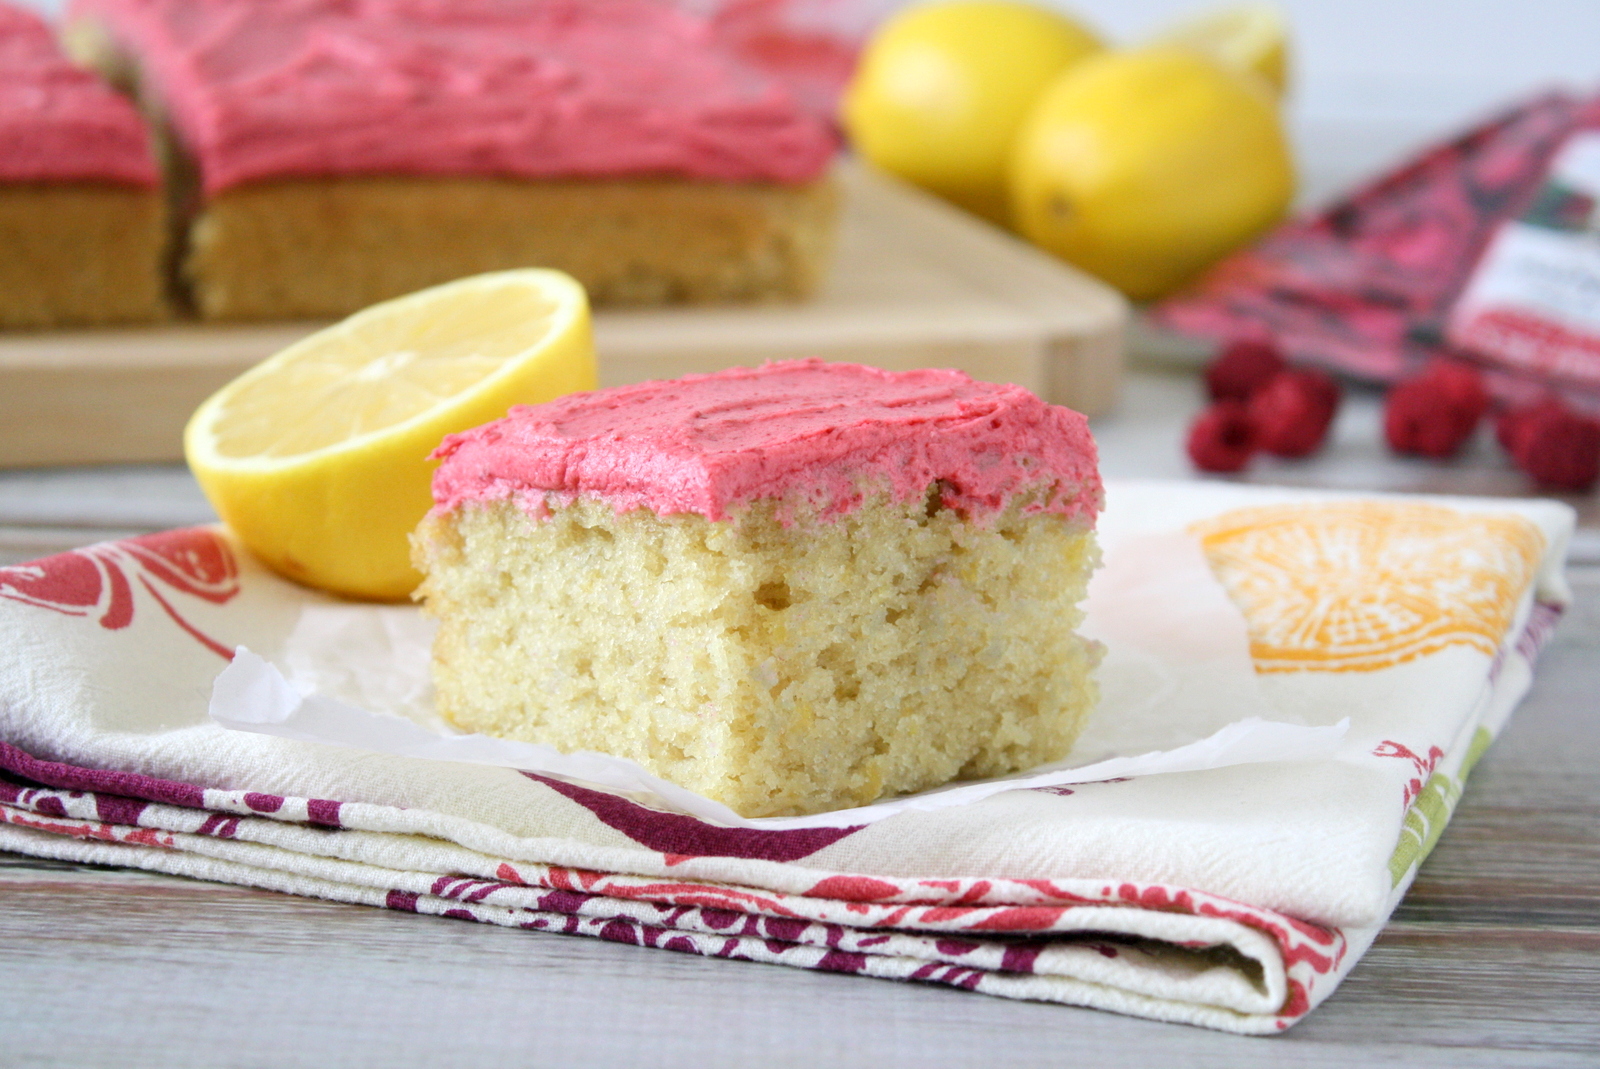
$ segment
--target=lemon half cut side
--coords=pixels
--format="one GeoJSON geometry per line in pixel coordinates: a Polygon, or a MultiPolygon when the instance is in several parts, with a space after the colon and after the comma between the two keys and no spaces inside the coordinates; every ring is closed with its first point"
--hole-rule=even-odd
{"type": "Polygon", "coordinates": [[[287,347],[222,388],[195,411],[184,432],[185,453],[191,469],[217,513],[247,547],[282,576],[345,596],[381,600],[403,600],[421,580],[409,563],[408,535],[431,506],[431,453],[444,436],[499,418],[515,403],[535,404],[597,385],[588,301],[581,284],[558,270],[524,269],[474,276],[380,303],[287,347]]]}

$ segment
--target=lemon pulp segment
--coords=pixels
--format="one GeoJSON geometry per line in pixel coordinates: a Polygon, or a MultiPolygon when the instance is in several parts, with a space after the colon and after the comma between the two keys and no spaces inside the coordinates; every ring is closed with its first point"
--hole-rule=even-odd
{"type": "Polygon", "coordinates": [[[534,347],[548,331],[555,306],[548,296],[516,286],[504,285],[459,293],[447,306],[421,305],[394,309],[393,314],[337,327],[269,374],[241,382],[213,419],[213,449],[222,457],[290,458],[352,441],[401,423],[461,395],[505,366],[507,359],[534,347]],[[293,407],[295,418],[285,419],[285,406],[293,407]]]}

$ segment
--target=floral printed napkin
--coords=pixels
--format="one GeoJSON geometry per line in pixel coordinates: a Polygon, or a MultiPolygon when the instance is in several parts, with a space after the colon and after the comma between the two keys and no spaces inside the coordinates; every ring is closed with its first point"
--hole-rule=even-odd
{"type": "Polygon", "coordinates": [[[51,858],[124,865],[337,900],[723,957],[958,986],[994,995],[1061,1002],[1245,1033],[1286,1029],[1329,995],[1375,937],[1447,821],[1468,773],[1529,686],[1535,657],[1567,600],[1559,573],[1573,514],[1557,503],[1323,495],[1206,484],[1112,484],[1102,533],[1109,554],[1123,538],[1187,530],[1246,617],[1259,685],[1275,711],[1300,724],[1353,723],[1333,756],[1005,792],[965,806],[899,814],[871,825],[774,830],[720,826],[575,783],[509,769],[390,756],[225,729],[206,717],[211,683],[238,645],[271,652],[318,596],[268,574],[218,529],[196,528],[110,543],[0,570],[0,848],[51,858]]]}

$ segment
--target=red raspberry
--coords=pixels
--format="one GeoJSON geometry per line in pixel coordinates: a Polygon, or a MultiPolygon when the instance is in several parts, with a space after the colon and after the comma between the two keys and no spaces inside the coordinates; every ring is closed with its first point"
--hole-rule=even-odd
{"type": "Polygon", "coordinates": [[[1250,395],[1266,385],[1287,366],[1282,354],[1272,345],[1261,342],[1241,340],[1229,344],[1205,369],[1205,379],[1210,397],[1214,400],[1228,398],[1247,400],[1250,395]]]}
{"type": "Polygon", "coordinates": [[[1573,491],[1588,491],[1600,478],[1600,422],[1575,412],[1556,400],[1546,400],[1504,414],[1498,428],[1501,441],[1519,467],[1541,485],[1573,491]]]}
{"type": "Polygon", "coordinates": [[[1398,452],[1440,458],[1453,456],[1470,438],[1488,407],[1489,399],[1481,374],[1471,366],[1437,358],[1418,376],[1393,388],[1385,402],[1384,431],[1391,448],[1398,452]]]}
{"type": "Polygon", "coordinates": [[[1515,459],[1520,452],[1523,433],[1541,418],[1550,418],[1566,411],[1566,406],[1558,399],[1550,397],[1523,406],[1507,409],[1498,416],[1495,427],[1497,440],[1507,454],[1515,459]]]}
{"type": "Polygon", "coordinates": [[[1328,374],[1316,369],[1300,368],[1282,371],[1250,397],[1247,407],[1248,416],[1256,431],[1259,447],[1276,455],[1293,458],[1308,456],[1322,446],[1339,404],[1340,392],[1338,385],[1328,374]]]}
{"type": "Polygon", "coordinates": [[[1244,402],[1234,399],[1223,399],[1215,402],[1200,413],[1191,426],[1186,445],[1188,454],[1197,468],[1212,472],[1237,472],[1246,465],[1257,448],[1255,428],[1250,420],[1244,402]]]}

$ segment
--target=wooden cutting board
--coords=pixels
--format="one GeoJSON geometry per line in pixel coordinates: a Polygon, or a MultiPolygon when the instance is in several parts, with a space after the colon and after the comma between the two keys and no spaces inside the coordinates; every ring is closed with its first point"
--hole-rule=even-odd
{"type": "MultiPolygon", "coordinates": [[[[804,304],[598,312],[595,331],[603,386],[803,356],[868,363],[888,368],[957,367],[983,380],[1021,384],[1053,402],[1098,415],[1113,405],[1120,376],[1127,305],[1118,294],[1057,260],[927,195],[849,161],[839,167],[845,205],[834,263],[821,295],[804,304]]],[[[195,405],[238,373],[323,324],[298,322],[256,325],[183,324],[131,329],[0,334],[0,467],[181,459],[180,430],[195,405]]]]}

